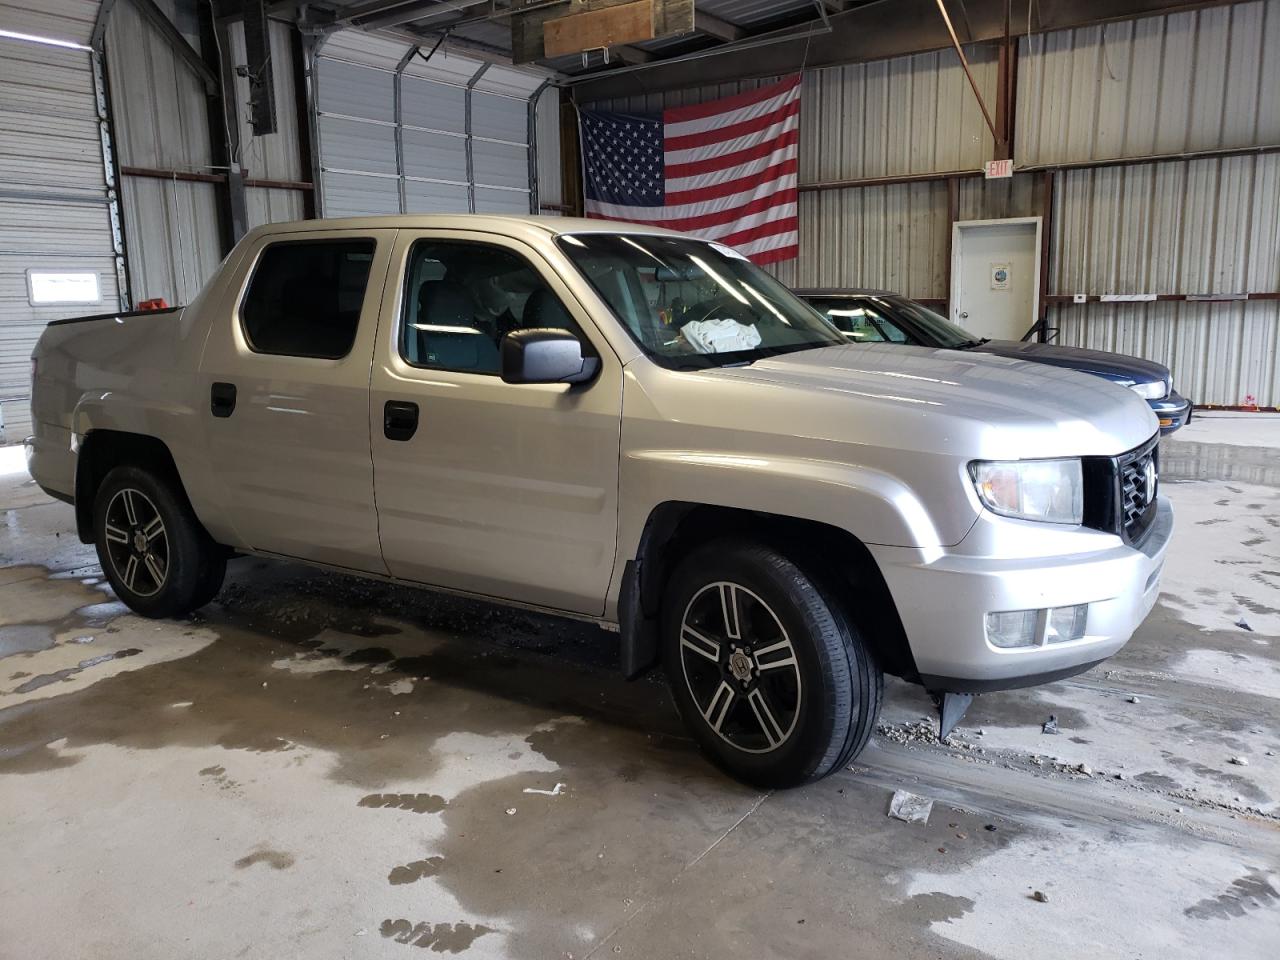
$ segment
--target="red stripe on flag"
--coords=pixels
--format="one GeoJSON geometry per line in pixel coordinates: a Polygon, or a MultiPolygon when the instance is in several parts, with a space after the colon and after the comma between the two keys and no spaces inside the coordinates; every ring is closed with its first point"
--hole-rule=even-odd
{"type": "MultiPolygon", "coordinates": [[[[665,205],[671,206],[708,201],[745,192],[754,188],[779,179],[784,176],[798,173],[798,159],[793,158],[771,166],[755,175],[731,180],[708,187],[667,193],[665,205]]],[[[783,193],[790,193],[796,189],[793,187],[783,193]]]]}
{"type": "Polygon", "coordinates": [[[800,111],[800,101],[795,100],[774,111],[753,119],[715,129],[707,132],[667,138],[664,141],[664,152],[669,152],[714,144],[752,133],[761,131],[792,116],[798,115],[800,111]]]}
{"type": "Polygon", "coordinates": [[[778,95],[799,84],[802,78],[798,74],[784,81],[729,97],[694,105],[666,109],[663,113],[663,123],[676,123],[705,118],[750,105],[778,95]]]}
{"type": "Polygon", "coordinates": [[[776,150],[798,143],[799,137],[799,130],[789,130],[776,137],[749,148],[699,161],[681,164],[668,164],[665,168],[665,175],[668,180],[672,180],[730,168],[746,162],[768,156],[776,150]]]}
{"type": "Polygon", "coordinates": [[[662,220],[642,220],[613,217],[588,210],[588,214],[593,218],[626,222],[639,223],[681,231],[699,230],[734,222],[742,218],[783,204],[795,202],[797,192],[793,189],[779,191],[766,197],[759,198],[743,205],[693,217],[662,220]]]}
{"type": "Polygon", "coordinates": [[[730,246],[744,245],[753,241],[784,233],[790,233],[797,230],[798,216],[790,216],[761,224],[755,227],[718,238],[717,242],[730,246]]]}
{"type": "Polygon", "coordinates": [[[750,256],[751,261],[757,265],[763,265],[793,259],[798,257],[799,248],[797,243],[788,246],[759,252],[750,256]]]}

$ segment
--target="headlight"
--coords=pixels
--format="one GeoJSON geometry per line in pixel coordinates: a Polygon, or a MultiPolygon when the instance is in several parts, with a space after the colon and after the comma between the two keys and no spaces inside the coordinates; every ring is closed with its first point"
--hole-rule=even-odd
{"type": "Polygon", "coordinates": [[[996,462],[976,460],[969,465],[969,471],[981,501],[991,511],[1003,516],[1054,523],[1079,524],[1083,518],[1083,486],[1081,461],[1077,459],[996,462]]]}
{"type": "Polygon", "coordinates": [[[1168,394],[1168,387],[1165,381],[1161,380],[1148,383],[1134,383],[1129,388],[1145,400],[1157,400],[1162,399],[1168,394]]]}

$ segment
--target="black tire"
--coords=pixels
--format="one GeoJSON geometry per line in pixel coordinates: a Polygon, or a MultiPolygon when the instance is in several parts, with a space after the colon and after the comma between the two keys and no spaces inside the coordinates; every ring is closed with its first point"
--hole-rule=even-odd
{"type": "Polygon", "coordinates": [[[765,545],[723,539],[694,550],[675,569],[666,587],[662,616],[662,655],[672,693],[687,727],[708,757],[729,775],[754,787],[789,788],[818,780],[848,764],[865,747],[876,722],[883,691],[883,674],[841,604],[786,556],[765,545]],[[726,612],[727,596],[733,597],[733,614],[726,612]],[[738,623],[736,640],[730,617],[738,623]]]}
{"type": "Polygon", "coordinates": [[[101,566],[119,599],[137,613],[148,618],[165,618],[185,615],[209,602],[222,586],[227,556],[202,527],[178,483],[144,468],[123,465],[110,471],[98,489],[93,510],[95,542],[101,566]]]}

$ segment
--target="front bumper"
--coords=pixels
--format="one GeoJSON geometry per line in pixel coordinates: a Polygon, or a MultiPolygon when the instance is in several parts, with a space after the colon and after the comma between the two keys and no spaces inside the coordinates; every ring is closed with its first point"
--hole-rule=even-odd
{"type": "Polygon", "coordinates": [[[1148,404],[1159,420],[1161,435],[1169,435],[1190,421],[1192,412],[1192,403],[1171,390],[1166,397],[1159,400],[1150,400],[1148,404]]]}
{"type": "Polygon", "coordinates": [[[1085,551],[1022,556],[1006,559],[969,544],[971,537],[957,547],[933,552],[905,548],[870,547],[896,604],[920,678],[930,689],[969,692],[1034,685],[1081,671],[1119,651],[1150,611],[1158,597],[1160,576],[1173,525],[1173,511],[1167,500],[1159,499],[1156,519],[1139,549],[1123,544],[1118,537],[1093,531],[1045,533],[1045,540],[1059,547],[1078,537],[1085,551]],[[987,642],[986,615],[992,612],[1072,606],[1089,602],[1084,636],[1077,640],[1001,649],[987,642]]]}

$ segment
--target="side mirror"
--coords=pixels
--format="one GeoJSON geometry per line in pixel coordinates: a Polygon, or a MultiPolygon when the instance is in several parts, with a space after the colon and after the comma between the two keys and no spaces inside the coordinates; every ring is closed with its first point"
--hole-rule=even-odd
{"type": "Polygon", "coordinates": [[[512,384],[533,383],[581,383],[594,378],[599,368],[599,358],[592,356],[584,356],[580,339],[566,329],[532,328],[512,331],[501,340],[501,377],[504,382],[512,384]]]}

